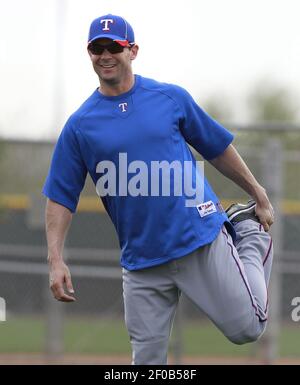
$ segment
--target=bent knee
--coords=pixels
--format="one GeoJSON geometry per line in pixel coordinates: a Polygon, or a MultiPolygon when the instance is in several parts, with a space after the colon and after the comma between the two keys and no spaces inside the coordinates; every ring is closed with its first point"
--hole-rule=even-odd
{"type": "Polygon", "coordinates": [[[232,336],[227,336],[228,339],[233,343],[237,345],[242,345],[248,343],[254,342],[258,340],[261,336],[263,334],[264,328],[258,328],[255,330],[251,330],[247,329],[236,335],[232,336]]]}

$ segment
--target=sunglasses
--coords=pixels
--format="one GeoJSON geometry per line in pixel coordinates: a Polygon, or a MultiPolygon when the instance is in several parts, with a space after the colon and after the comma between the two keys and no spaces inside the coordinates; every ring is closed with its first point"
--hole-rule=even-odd
{"type": "Polygon", "coordinates": [[[130,48],[134,45],[133,44],[126,46],[125,47],[115,42],[113,42],[110,44],[106,45],[102,45],[98,43],[93,43],[93,42],[88,45],[89,52],[90,51],[92,54],[97,55],[102,55],[104,51],[104,50],[108,50],[109,53],[113,54],[122,53],[124,50],[124,48],[130,48]]]}

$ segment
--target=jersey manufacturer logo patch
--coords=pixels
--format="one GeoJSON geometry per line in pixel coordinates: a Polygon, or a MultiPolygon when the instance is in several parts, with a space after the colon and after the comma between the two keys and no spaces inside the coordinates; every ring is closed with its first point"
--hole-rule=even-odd
{"type": "Polygon", "coordinates": [[[104,27],[101,29],[104,31],[108,31],[110,30],[109,25],[109,23],[113,23],[114,22],[113,19],[103,19],[99,22],[102,24],[104,23],[104,27]]]}
{"type": "Polygon", "coordinates": [[[128,103],[124,102],[126,103],[120,103],[119,106],[121,108],[121,112],[126,112],[127,110],[128,103]]]}
{"type": "Polygon", "coordinates": [[[201,217],[204,217],[213,213],[217,211],[215,205],[212,201],[207,201],[197,206],[198,211],[201,217]]]}

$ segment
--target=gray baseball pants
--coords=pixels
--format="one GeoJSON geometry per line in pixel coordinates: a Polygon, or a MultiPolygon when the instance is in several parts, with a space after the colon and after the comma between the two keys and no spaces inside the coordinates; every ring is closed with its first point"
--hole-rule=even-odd
{"type": "Polygon", "coordinates": [[[166,364],[169,338],[175,313],[181,292],[185,294],[195,305],[205,313],[230,341],[237,344],[242,344],[257,340],[264,331],[266,326],[268,301],[267,291],[271,270],[273,254],[272,240],[269,234],[264,231],[263,226],[252,220],[245,220],[235,225],[237,238],[234,244],[224,225],[217,238],[210,244],[206,245],[179,259],[155,267],[134,271],[123,270],[123,290],[125,309],[125,321],[129,334],[132,347],[133,357],[132,363],[137,365],[148,364],[166,364]]]}

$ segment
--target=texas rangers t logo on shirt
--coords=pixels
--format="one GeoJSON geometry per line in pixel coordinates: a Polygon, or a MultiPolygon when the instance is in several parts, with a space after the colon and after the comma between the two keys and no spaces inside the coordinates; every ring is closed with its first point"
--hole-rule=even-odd
{"type": "Polygon", "coordinates": [[[109,25],[109,23],[114,23],[113,19],[103,19],[99,22],[102,24],[104,23],[104,28],[101,29],[104,31],[108,31],[110,30],[109,25]]]}
{"type": "Polygon", "coordinates": [[[126,103],[120,103],[119,106],[120,107],[122,112],[126,112],[127,110],[128,103],[124,102],[126,103]]]}

